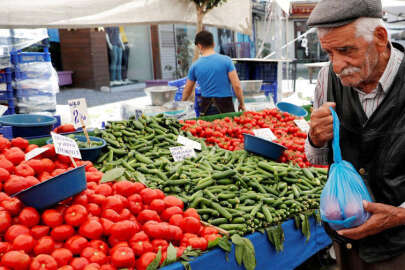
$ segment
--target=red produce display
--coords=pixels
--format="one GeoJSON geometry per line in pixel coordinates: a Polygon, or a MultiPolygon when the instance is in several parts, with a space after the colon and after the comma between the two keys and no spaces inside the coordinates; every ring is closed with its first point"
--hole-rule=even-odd
{"type": "Polygon", "coordinates": [[[17,199],[9,196],[35,183],[26,178],[40,177],[44,170],[51,173],[62,170],[55,167],[56,162],[64,163],[71,169],[70,161],[52,153],[47,153],[46,158],[40,155],[29,162],[21,160],[19,147],[29,147],[21,138],[10,143],[7,139],[1,138],[0,142],[3,146],[0,163],[8,163],[5,170],[0,172],[0,180],[6,187],[0,194],[0,269],[103,269],[134,268],[145,269],[153,261],[160,249],[162,264],[165,260],[170,242],[176,249],[177,257],[181,256],[187,247],[195,249],[206,250],[209,242],[221,237],[216,229],[203,226],[195,209],[188,209],[183,213],[184,202],[173,196],[165,196],[161,190],[146,188],[143,184],[126,181],[100,183],[103,174],[95,169],[91,162],[77,161],[78,165],[86,165],[86,177],[89,187],[81,193],[52,208],[40,212],[33,208],[25,206],[17,199]],[[41,161],[33,168],[28,164],[34,160],[41,161]],[[13,158],[10,162],[4,155],[4,151],[9,151],[7,155],[13,158]],[[16,170],[21,175],[16,175],[16,170]]]}
{"type": "Polygon", "coordinates": [[[269,128],[277,138],[274,142],[281,144],[287,148],[280,159],[280,162],[286,163],[291,162],[302,167],[307,167],[312,166],[308,161],[305,155],[304,147],[307,134],[301,131],[294,122],[298,118],[288,113],[280,111],[276,109],[270,109],[259,112],[245,112],[240,116],[232,118],[226,117],[222,119],[217,119],[211,122],[200,120],[190,120],[180,121],[184,125],[182,129],[190,132],[194,136],[204,138],[208,145],[212,145],[216,144],[220,147],[231,151],[244,149],[244,140],[243,133],[254,135],[253,129],[269,128]]]}

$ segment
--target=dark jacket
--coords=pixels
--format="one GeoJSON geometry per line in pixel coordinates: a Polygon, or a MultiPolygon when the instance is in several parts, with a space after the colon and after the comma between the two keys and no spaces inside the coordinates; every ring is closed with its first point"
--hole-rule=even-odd
{"type": "MultiPolygon", "coordinates": [[[[398,206],[405,201],[405,86],[404,82],[405,76],[405,57],[392,85],[382,102],[368,120],[363,110],[357,92],[352,88],[343,86],[331,67],[329,70],[328,101],[336,102],[336,111],[341,122],[340,127],[340,143],[343,159],[349,161],[360,172],[375,202],[398,206]]],[[[359,248],[359,254],[362,259],[369,263],[385,260],[401,254],[405,251],[405,226],[400,226],[357,241],[348,240],[359,248]]],[[[329,164],[333,162],[331,145],[329,145],[329,164]]],[[[332,233],[332,238],[336,236],[332,233]]],[[[403,51],[402,47],[398,48],[403,51]]]]}

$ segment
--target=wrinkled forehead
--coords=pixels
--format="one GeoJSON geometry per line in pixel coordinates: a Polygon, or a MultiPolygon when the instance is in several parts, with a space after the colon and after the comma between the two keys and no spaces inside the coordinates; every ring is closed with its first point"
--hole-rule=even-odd
{"type": "Polygon", "coordinates": [[[318,29],[319,34],[320,33],[319,37],[320,43],[323,49],[329,48],[349,46],[353,44],[360,39],[364,39],[361,37],[356,37],[356,27],[354,23],[353,23],[339,27],[333,28],[324,29],[326,30],[325,32],[322,28],[318,29]]]}

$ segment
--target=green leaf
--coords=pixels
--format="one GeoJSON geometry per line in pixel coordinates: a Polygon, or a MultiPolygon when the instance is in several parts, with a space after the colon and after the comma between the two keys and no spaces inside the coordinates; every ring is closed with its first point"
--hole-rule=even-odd
{"type": "Polygon", "coordinates": [[[184,266],[185,270],[192,270],[189,262],[180,261],[182,262],[180,263],[184,266]]]}
{"type": "Polygon", "coordinates": [[[148,266],[146,270],[155,270],[159,268],[157,267],[159,267],[162,255],[161,253],[161,249],[159,246],[159,250],[155,258],[148,266]]]}
{"type": "Polygon", "coordinates": [[[242,256],[244,267],[245,265],[246,270],[254,270],[256,266],[255,252],[254,247],[250,240],[246,238],[244,238],[245,245],[243,247],[243,258],[242,256]]]}
{"type": "Polygon", "coordinates": [[[235,257],[237,262],[239,266],[242,264],[242,260],[244,253],[244,247],[240,245],[236,245],[238,246],[235,246],[235,257]]]}
{"type": "Polygon", "coordinates": [[[101,183],[104,183],[113,181],[118,179],[124,174],[125,170],[124,168],[115,168],[110,170],[105,173],[104,174],[101,180],[101,183]]]}
{"type": "Polygon", "coordinates": [[[208,242],[208,249],[210,249],[218,245],[221,238],[217,238],[213,241],[208,242]]]}
{"type": "Polygon", "coordinates": [[[232,235],[231,239],[233,244],[238,245],[243,245],[245,244],[243,239],[240,235],[236,234],[232,235]]]}
{"type": "Polygon", "coordinates": [[[274,227],[271,227],[266,229],[267,235],[267,237],[270,243],[272,243],[274,246],[274,239],[273,230],[272,228],[274,227]]]}
{"type": "Polygon", "coordinates": [[[229,253],[230,251],[231,253],[232,244],[229,240],[228,238],[224,237],[222,238],[218,238],[216,239],[220,239],[218,243],[218,246],[225,251],[229,253]]]}
{"type": "Polygon", "coordinates": [[[168,248],[167,249],[167,256],[162,266],[168,265],[175,262],[177,259],[177,249],[170,243],[168,248]]]}

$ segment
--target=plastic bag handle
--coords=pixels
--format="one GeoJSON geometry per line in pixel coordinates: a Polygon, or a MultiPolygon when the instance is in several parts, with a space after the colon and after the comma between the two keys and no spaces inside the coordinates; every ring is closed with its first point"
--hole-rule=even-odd
{"type": "Polygon", "coordinates": [[[338,163],[342,161],[342,158],[341,151],[339,143],[340,139],[340,122],[338,117],[336,113],[332,107],[330,107],[330,110],[332,114],[333,118],[333,139],[332,143],[333,153],[334,163],[338,163]]]}

